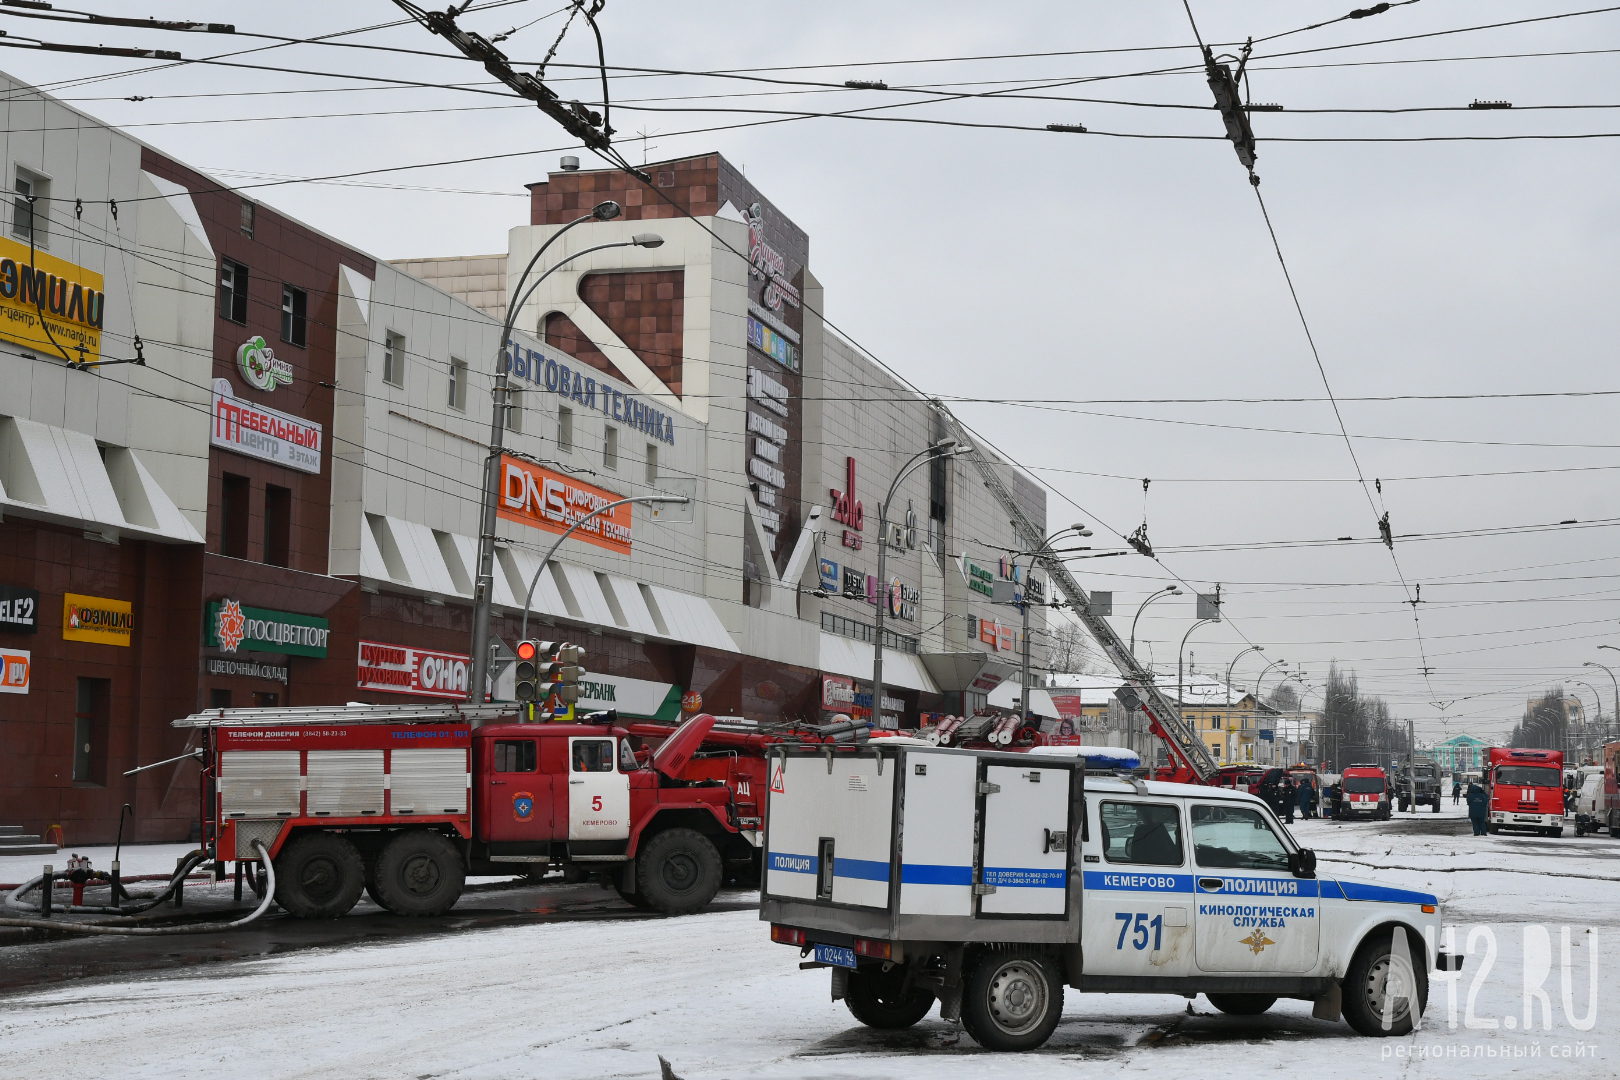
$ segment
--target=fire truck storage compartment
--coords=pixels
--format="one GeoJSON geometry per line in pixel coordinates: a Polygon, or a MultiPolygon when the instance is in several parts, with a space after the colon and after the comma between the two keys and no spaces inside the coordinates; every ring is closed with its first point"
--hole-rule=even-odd
{"type": "Polygon", "coordinates": [[[220,796],[223,819],[310,817],[355,818],[384,815],[387,790],[389,812],[394,815],[466,815],[470,780],[468,747],[448,748],[261,750],[228,750],[220,753],[220,796]],[[300,807],[301,790],[305,805],[300,807]]]}
{"type": "Polygon", "coordinates": [[[396,749],[390,751],[390,804],[392,813],[398,815],[421,814],[466,814],[470,780],[467,748],[450,749],[396,749]]]}
{"type": "Polygon", "coordinates": [[[253,750],[249,751],[227,751],[220,754],[220,772],[219,787],[222,814],[225,819],[257,817],[291,817],[299,814],[302,783],[300,750],[253,750]]]}
{"type": "Polygon", "coordinates": [[[1070,759],[934,747],[886,739],[863,748],[784,748],[770,752],[763,918],[793,926],[796,912],[805,924],[863,936],[934,940],[1047,942],[1078,941],[1081,876],[1073,871],[1083,783],[1083,763],[1070,759]]]}
{"type": "Polygon", "coordinates": [[[384,750],[359,749],[312,750],[307,751],[306,774],[307,814],[313,817],[355,817],[380,815],[384,808],[384,750]]]}

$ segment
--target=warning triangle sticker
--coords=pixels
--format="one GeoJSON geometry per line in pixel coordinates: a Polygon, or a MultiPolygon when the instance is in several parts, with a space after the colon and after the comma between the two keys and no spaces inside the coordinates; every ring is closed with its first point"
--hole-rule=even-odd
{"type": "Polygon", "coordinates": [[[784,780],[784,763],[780,760],[775,763],[772,771],[769,790],[775,793],[785,793],[784,780]]]}

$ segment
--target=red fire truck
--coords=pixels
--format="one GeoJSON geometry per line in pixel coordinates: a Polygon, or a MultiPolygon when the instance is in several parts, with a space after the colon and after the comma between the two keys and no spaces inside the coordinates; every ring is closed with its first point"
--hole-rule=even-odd
{"type": "Polygon", "coordinates": [[[1533,830],[1539,834],[1556,837],[1562,835],[1564,819],[1563,784],[1563,752],[1554,750],[1488,748],[1484,785],[1490,797],[1487,829],[1491,834],[1506,830],[1533,830]]]}
{"type": "Polygon", "coordinates": [[[516,724],[516,706],[357,706],[216,710],[174,722],[199,740],[203,847],[220,862],[257,860],[253,840],[264,841],[276,868],[276,900],[288,913],[305,918],[333,918],[348,912],[364,890],[381,906],[400,915],[436,915],[449,909],[462,892],[465,877],[553,869],[603,876],[631,903],[669,913],[693,912],[710,903],[729,865],[748,874],[756,869],[765,763],[763,755],[723,749],[698,757],[706,738],[727,738],[704,713],[675,728],[649,724],[639,739],[617,723],[516,724]]]}

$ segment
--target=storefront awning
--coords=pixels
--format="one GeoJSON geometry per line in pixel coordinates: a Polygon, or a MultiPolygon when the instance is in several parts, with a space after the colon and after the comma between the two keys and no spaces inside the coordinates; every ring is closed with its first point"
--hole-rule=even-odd
{"type": "Polygon", "coordinates": [[[0,512],[81,528],[115,542],[120,536],[171,543],[202,544],[202,536],[148,471],[136,451],[122,447],[101,447],[91,435],[18,417],[0,416],[0,512]]]}
{"type": "MultiPolygon", "coordinates": [[[[842,675],[868,682],[873,679],[873,644],[822,632],[819,636],[819,667],[824,673],[842,675]]],[[[937,694],[941,691],[914,654],[885,649],[884,655],[884,681],[886,686],[937,694]]]]}
{"type": "MultiPolygon", "coordinates": [[[[1019,690],[1015,679],[1003,682],[988,694],[987,702],[991,707],[1011,710],[1015,709],[1019,690]]],[[[1043,689],[1032,687],[1029,692],[1030,707],[1027,711],[1039,716],[1057,719],[1061,716],[1049,693],[1043,689]]]]}

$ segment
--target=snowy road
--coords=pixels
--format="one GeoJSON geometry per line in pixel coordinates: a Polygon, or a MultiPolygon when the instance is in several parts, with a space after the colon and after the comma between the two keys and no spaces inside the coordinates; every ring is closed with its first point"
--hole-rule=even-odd
{"type": "Polygon", "coordinates": [[[687,1080],[752,1077],[1040,1076],[1104,1071],[1156,1077],[1226,1074],[1407,1077],[1539,1074],[1610,1076],[1620,1072],[1612,980],[1603,980],[1594,1008],[1587,978],[1595,954],[1612,963],[1620,916],[1612,900],[1620,877],[1620,842],[1604,838],[1548,840],[1471,836],[1445,813],[1426,827],[1408,821],[1374,824],[1299,823],[1295,834],[1322,854],[1322,871],[1432,890],[1443,898],[1459,951],[1474,937],[1465,970],[1449,984],[1436,976],[1423,1029],[1404,1039],[1364,1040],[1342,1025],[1311,1020],[1306,1002],[1280,1002],[1262,1018],[1224,1017],[1203,1001],[1167,996],[1068,995],[1063,1022],[1044,1051],[1022,1056],[988,1054],[935,1017],[902,1034],[869,1031],[828,1000],[826,972],[800,972],[797,952],[774,944],[751,912],[726,912],[669,920],[511,926],[166,971],[146,977],[87,981],[0,997],[0,1065],[14,1075],[60,1069],[64,1050],[130,1077],[185,1077],[245,1070],[263,1078],[487,1078],[657,1077],[659,1053],[687,1080]],[[1524,1030],[1523,979],[1527,942],[1534,960],[1543,941],[1550,945],[1550,1029],[1524,1030]],[[1561,927],[1570,926],[1570,990],[1562,987],[1561,927]],[[1496,955],[1486,971],[1487,938],[1496,955]]]}

